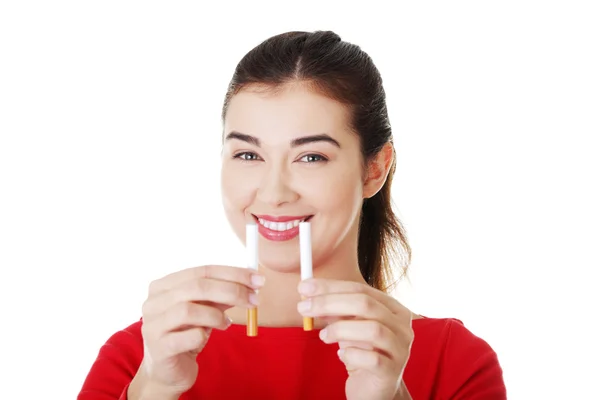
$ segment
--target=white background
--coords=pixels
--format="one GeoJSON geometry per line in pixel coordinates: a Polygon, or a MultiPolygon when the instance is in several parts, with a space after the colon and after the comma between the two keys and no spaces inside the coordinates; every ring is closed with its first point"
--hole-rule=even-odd
{"type": "Polygon", "coordinates": [[[410,275],[413,284],[400,287],[398,297],[415,311],[433,317],[457,317],[494,347],[502,363],[510,399],[593,398],[599,370],[597,271],[600,266],[599,225],[600,16],[592,1],[414,2],[391,6],[372,1],[358,5],[329,2],[225,2],[208,6],[196,2],[66,1],[12,1],[0,4],[0,353],[2,397],[18,399],[74,399],[101,345],[110,335],[139,319],[149,282],[175,270],[208,263],[242,265],[239,245],[222,214],[219,189],[220,115],[222,100],[235,65],[244,54],[268,36],[291,30],[330,29],[369,52],[384,77],[399,160],[393,193],[414,252],[410,275]]]}

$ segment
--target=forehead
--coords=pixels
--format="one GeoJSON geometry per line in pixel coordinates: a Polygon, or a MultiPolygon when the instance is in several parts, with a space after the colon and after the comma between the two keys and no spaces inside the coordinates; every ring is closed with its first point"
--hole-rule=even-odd
{"type": "Polygon", "coordinates": [[[282,138],[287,140],[292,137],[304,134],[319,133],[327,133],[331,135],[341,135],[349,130],[349,115],[347,107],[336,101],[320,94],[303,85],[290,85],[276,91],[270,91],[255,87],[246,88],[232,97],[225,119],[225,132],[235,130],[266,139],[271,136],[282,138]]]}

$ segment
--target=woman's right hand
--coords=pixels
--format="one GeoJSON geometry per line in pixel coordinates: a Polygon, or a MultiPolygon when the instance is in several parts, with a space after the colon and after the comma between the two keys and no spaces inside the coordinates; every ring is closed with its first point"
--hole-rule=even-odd
{"type": "Polygon", "coordinates": [[[150,390],[171,395],[175,398],[192,387],[197,377],[198,369],[196,357],[206,344],[212,328],[225,329],[232,323],[224,312],[234,306],[249,308],[257,305],[256,290],[264,284],[264,277],[251,269],[226,266],[210,265],[186,269],[166,276],[150,284],[148,297],[143,306],[142,312],[143,316],[142,333],[144,344],[144,355],[138,375],[143,374],[143,383],[138,381],[134,390],[138,393],[150,390]]]}

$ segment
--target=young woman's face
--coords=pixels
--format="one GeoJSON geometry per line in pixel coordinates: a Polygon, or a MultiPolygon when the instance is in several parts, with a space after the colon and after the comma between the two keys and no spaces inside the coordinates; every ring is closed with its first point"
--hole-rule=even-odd
{"type": "Polygon", "coordinates": [[[292,272],[299,270],[299,222],[307,219],[311,222],[313,261],[316,267],[340,251],[355,251],[359,214],[363,199],[363,163],[358,136],[349,130],[347,109],[339,103],[299,85],[291,85],[276,94],[254,91],[250,88],[232,97],[225,120],[222,168],[222,193],[226,215],[237,236],[245,243],[245,226],[249,223],[259,223],[259,260],[262,267],[283,272],[292,272]]]}

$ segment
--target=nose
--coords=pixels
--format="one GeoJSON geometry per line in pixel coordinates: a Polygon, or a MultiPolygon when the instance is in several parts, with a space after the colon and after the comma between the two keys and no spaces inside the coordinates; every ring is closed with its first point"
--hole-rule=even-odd
{"type": "Polygon", "coordinates": [[[270,168],[266,168],[264,175],[261,180],[257,193],[257,198],[259,201],[272,207],[277,207],[287,203],[291,203],[298,199],[299,195],[291,186],[291,178],[289,174],[284,168],[280,168],[272,165],[270,168]]]}

